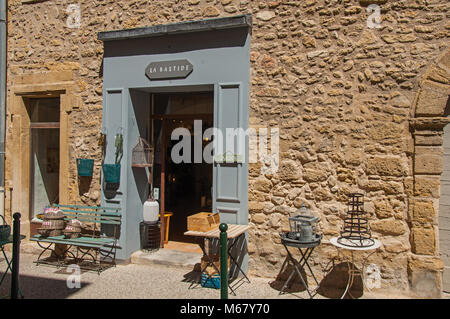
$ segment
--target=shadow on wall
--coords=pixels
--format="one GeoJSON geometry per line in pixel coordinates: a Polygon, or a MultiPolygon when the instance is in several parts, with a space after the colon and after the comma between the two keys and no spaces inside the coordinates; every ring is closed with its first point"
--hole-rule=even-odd
{"type": "Polygon", "coordinates": [[[237,29],[217,30],[214,31],[198,32],[194,34],[173,34],[169,36],[159,36],[143,38],[109,41],[104,42],[104,58],[113,57],[142,55],[163,54],[167,54],[217,48],[228,47],[239,47],[245,44],[248,32],[248,28],[241,28],[237,29]]]}
{"type": "MultiPolygon", "coordinates": [[[[71,296],[72,294],[77,293],[90,284],[81,282],[81,288],[68,288],[66,280],[54,279],[24,275],[20,275],[19,280],[19,287],[25,299],[65,299],[71,296]]],[[[11,276],[8,272],[3,283],[0,287],[0,297],[10,296],[11,276]]]]}
{"type": "Polygon", "coordinates": [[[117,191],[119,190],[120,183],[109,183],[105,182],[103,183],[104,187],[103,192],[106,199],[111,199],[115,198],[118,194],[121,194],[117,191]]]}
{"type": "Polygon", "coordinates": [[[80,197],[89,192],[91,186],[92,176],[79,176],[78,179],[78,185],[79,195],[80,197]]]}

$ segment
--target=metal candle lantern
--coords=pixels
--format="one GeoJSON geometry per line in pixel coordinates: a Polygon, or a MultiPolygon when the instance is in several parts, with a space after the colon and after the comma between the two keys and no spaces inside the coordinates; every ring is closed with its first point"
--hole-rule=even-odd
{"type": "Polygon", "coordinates": [[[310,242],[315,240],[317,236],[317,229],[318,217],[313,216],[308,208],[305,208],[304,203],[298,212],[298,214],[289,218],[290,230],[288,237],[292,239],[295,239],[302,242],[310,242]]]}

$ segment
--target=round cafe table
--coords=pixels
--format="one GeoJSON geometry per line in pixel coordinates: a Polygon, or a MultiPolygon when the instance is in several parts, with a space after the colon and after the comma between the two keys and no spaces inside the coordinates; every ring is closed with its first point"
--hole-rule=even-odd
{"type": "Polygon", "coordinates": [[[351,294],[349,290],[353,283],[355,275],[358,274],[362,276],[363,290],[364,288],[364,273],[365,263],[369,257],[371,255],[381,246],[381,242],[376,239],[370,239],[374,241],[374,244],[370,246],[364,247],[352,246],[352,241],[345,239],[341,239],[341,244],[338,240],[338,237],[334,237],[330,239],[330,243],[339,249],[343,249],[351,251],[351,261],[347,261],[348,267],[348,280],[346,288],[343,294],[340,299],[343,299],[348,292],[351,297],[354,298],[351,294]],[[372,251],[370,254],[365,257],[362,266],[360,270],[356,268],[354,261],[354,252],[367,252],[372,251]],[[342,244],[342,242],[343,242],[349,245],[342,244]]]}

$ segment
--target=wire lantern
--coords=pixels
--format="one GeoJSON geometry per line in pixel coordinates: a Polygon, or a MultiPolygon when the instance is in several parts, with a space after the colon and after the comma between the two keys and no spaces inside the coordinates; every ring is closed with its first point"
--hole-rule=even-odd
{"type": "Polygon", "coordinates": [[[359,193],[354,193],[349,195],[348,209],[347,216],[344,220],[344,226],[339,238],[336,240],[342,245],[350,247],[371,247],[376,242],[371,238],[371,234],[368,219],[364,210],[364,195],[359,193]]]}

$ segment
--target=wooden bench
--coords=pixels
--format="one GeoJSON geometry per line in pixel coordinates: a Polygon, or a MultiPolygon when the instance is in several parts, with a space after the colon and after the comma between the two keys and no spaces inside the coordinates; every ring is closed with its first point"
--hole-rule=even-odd
{"type": "Polygon", "coordinates": [[[115,264],[116,251],[119,247],[117,242],[121,224],[121,217],[120,208],[114,208],[95,206],[67,205],[57,205],[55,204],[51,207],[60,209],[65,216],[64,220],[68,221],[75,218],[84,224],[91,224],[92,229],[88,231],[89,234],[82,234],[77,238],[70,239],[63,236],[44,237],[41,235],[36,235],[30,238],[31,241],[35,241],[43,250],[35,263],[38,264],[50,264],[59,267],[65,264],[72,264],[75,262],[82,269],[101,271],[115,264]],[[109,232],[114,234],[107,236],[101,234],[102,226],[108,227],[109,232]],[[53,255],[42,260],[41,258],[46,251],[51,251],[53,255]],[[91,257],[92,262],[86,263],[85,256],[91,257]],[[61,249],[57,249],[55,245],[63,245],[61,249]],[[76,253],[70,250],[76,247],[76,253]],[[54,245],[55,249],[51,249],[52,245],[54,245]],[[68,260],[69,254],[72,260],[68,260]],[[105,261],[109,259],[108,263],[105,261]]]}

